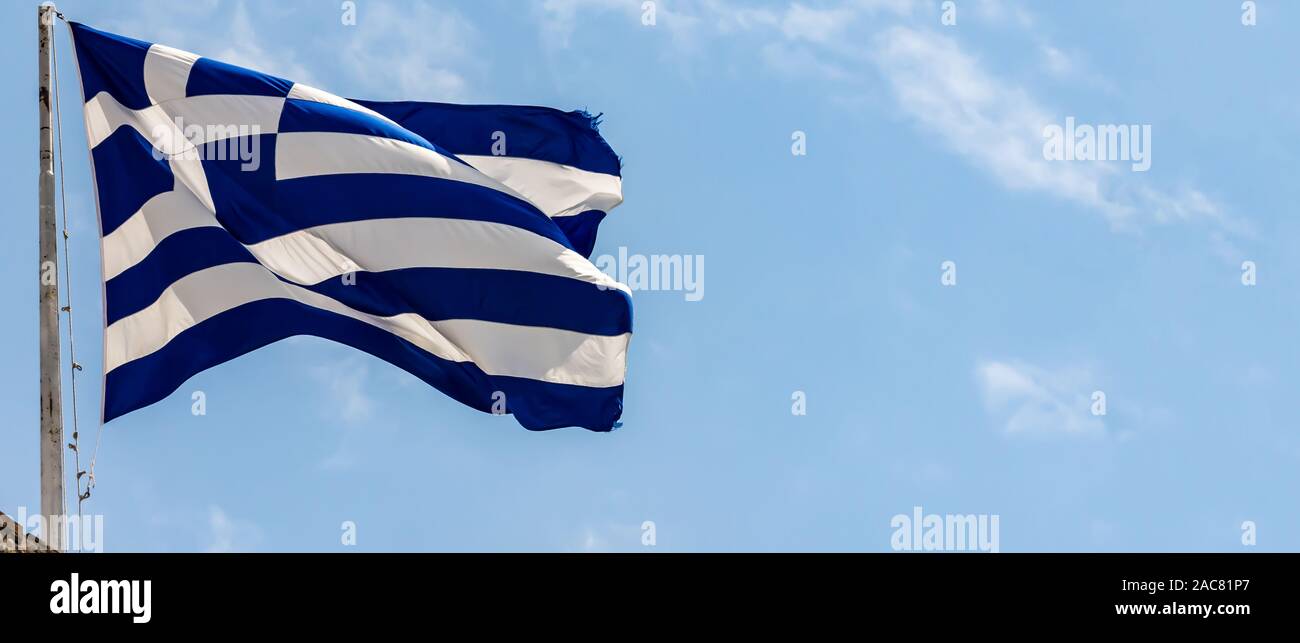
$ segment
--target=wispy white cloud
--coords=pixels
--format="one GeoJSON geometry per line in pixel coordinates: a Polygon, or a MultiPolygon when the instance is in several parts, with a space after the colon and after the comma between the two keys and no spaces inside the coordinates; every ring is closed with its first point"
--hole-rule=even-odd
{"type": "Polygon", "coordinates": [[[1141,222],[1208,221],[1226,224],[1223,207],[1193,187],[1171,192],[1157,188],[1114,165],[1098,162],[1054,162],[1043,158],[1043,127],[1064,121],[1065,115],[1052,112],[1028,91],[987,71],[977,58],[965,51],[952,37],[896,25],[877,36],[873,58],[903,111],[944,145],[987,172],[1008,189],[1035,191],[1101,212],[1116,227],[1138,226],[1141,222]]]}
{"type": "Polygon", "coordinates": [[[198,0],[180,3],[158,0],[147,0],[138,10],[107,21],[103,27],[123,34],[179,48],[221,61],[309,84],[315,84],[315,77],[291,46],[274,46],[275,39],[265,37],[250,12],[249,5],[242,0],[227,5],[217,0],[198,0]]]}
{"type": "Polygon", "coordinates": [[[317,82],[307,67],[301,63],[293,50],[286,47],[271,49],[266,46],[254,23],[244,2],[240,2],[235,5],[230,24],[226,32],[227,37],[219,39],[222,46],[206,55],[234,65],[246,67],[308,84],[317,82]]]}
{"type": "Polygon", "coordinates": [[[351,357],[339,361],[317,365],[311,368],[311,374],[324,391],[327,407],[324,412],[330,417],[348,424],[360,424],[369,420],[372,416],[375,404],[365,389],[369,371],[368,365],[359,357],[351,357]]]}
{"type": "Polygon", "coordinates": [[[261,71],[344,95],[376,99],[465,101],[473,97],[469,75],[480,72],[485,65],[474,53],[483,49],[479,29],[454,8],[420,3],[413,4],[365,3],[358,9],[356,25],[335,27],[346,40],[329,55],[312,59],[304,58],[299,50],[289,45],[281,46],[265,23],[292,19],[291,14],[272,4],[207,0],[178,3],[168,0],[143,0],[144,6],[127,16],[104,22],[110,30],[188,50],[220,61],[261,71]],[[340,69],[349,81],[347,87],[328,84],[321,79],[340,69]]]}
{"type": "Polygon", "coordinates": [[[386,424],[378,417],[380,406],[370,391],[376,386],[372,379],[368,358],[356,354],[336,359],[308,362],[306,369],[318,392],[320,419],[333,428],[333,435],[336,442],[318,464],[320,469],[328,471],[350,470],[367,460],[371,451],[370,444],[386,424]]]}
{"type": "MultiPolygon", "coordinates": [[[[973,16],[979,21],[989,24],[1027,29],[1034,26],[1034,18],[1021,4],[999,0],[976,0],[971,7],[973,16]]],[[[958,2],[957,7],[963,7],[968,6],[965,2],[958,2]]]]}
{"type": "Polygon", "coordinates": [[[1049,370],[1020,362],[986,361],[977,365],[975,375],[987,410],[1006,436],[1073,436],[1100,437],[1107,433],[1102,417],[1091,414],[1092,373],[1086,368],[1049,370]]]}
{"type": "Polygon", "coordinates": [[[565,550],[589,553],[619,551],[632,551],[644,548],[641,542],[642,533],[638,525],[613,523],[588,524],[583,527],[577,545],[564,547],[565,550]]]}
{"type": "Polygon", "coordinates": [[[760,54],[767,67],[787,77],[808,77],[842,82],[851,80],[855,74],[852,70],[836,62],[826,60],[803,47],[782,41],[774,41],[763,46],[760,54]]]}
{"type": "Polygon", "coordinates": [[[572,36],[576,28],[579,14],[585,12],[621,11],[629,15],[639,10],[637,3],[625,2],[618,0],[545,0],[540,6],[539,14],[542,30],[543,45],[556,48],[566,48],[570,46],[572,36]]]}
{"type": "Polygon", "coordinates": [[[359,357],[351,357],[311,367],[310,372],[322,392],[323,415],[331,421],[342,425],[342,430],[337,447],[321,461],[319,466],[323,469],[333,471],[350,469],[356,464],[357,442],[360,437],[357,433],[358,428],[364,426],[373,418],[375,403],[366,389],[370,367],[359,357]]]}
{"type": "Polygon", "coordinates": [[[767,7],[735,6],[724,0],[706,0],[703,5],[703,11],[707,18],[703,19],[721,34],[742,33],[761,28],[776,28],[781,24],[782,15],[779,10],[767,7]]]}
{"type": "Polygon", "coordinates": [[[790,5],[781,21],[780,28],[783,35],[789,40],[803,40],[816,43],[834,42],[841,38],[857,13],[849,7],[819,8],[810,8],[797,2],[790,5]]]}
{"type": "Polygon", "coordinates": [[[1065,50],[1050,42],[1048,38],[1035,31],[1029,33],[1038,53],[1037,71],[1060,86],[1081,89],[1095,94],[1099,91],[1102,96],[1118,96],[1119,92],[1114,81],[1091,67],[1084,53],[1076,49],[1065,50]]]}
{"type": "MultiPolygon", "coordinates": [[[[753,8],[727,0],[663,1],[657,3],[660,25],[679,25],[679,40],[708,36],[745,35],[753,42],[767,67],[782,75],[831,81],[857,92],[881,78],[900,111],[941,145],[988,174],[1005,189],[1036,193],[1102,214],[1114,229],[1136,229],[1148,224],[1203,221],[1230,235],[1242,234],[1246,226],[1232,219],[1224,206],[1197,187],[1186,185],[1173,189],[1152,184],[1150,175],[1136,175],[1123,166],[1102,161],[1059,162],[1043,158],[1044,126],[1061,123],[1069,113],[992,68],[939,27],[920,28],[915,17],[929,13],[937,26],[938,4],[930,0],[842,0],[836,3],[792,2],[781,7],[753,8]]],[[[1106,90],[1112,81],[1086,67],[1080,57],[1029,32],[1037,29],[1035,17],[1020,4],[1001,0],[957,4],[975,21],[1024,33],[1041,51],[1028,63],[1063,82],[1077,82],[1106,90]]],[[[583,12],[622,11],[631,18],[640,13],[639,3],[616,0],[547,0],[541,21],[550,38],[566,46],[583,12]]]]}
{"type": "Polygon", "coordinates": [[[204,551],[210,553],[223,553],[254,550],[261,546],[262,536],[261,530],[255,525],[249,522],[232,519],[220,506],[210,505],[208,512],[208,543],[204,551]]]}
{"type": "Polygon", "coordinates": [[[357,84],[367,93],[364,98],[383,99],[456,101],[467,99],[472,93],[466,72],[478,70],[482,65],[474,54],[484,48],[478,28],[457,10],[446,6],[417,3],[398,7],[387,4],[366,5],[359,15],[350,40],[342,52],[342,63],[357,84]]]}
{"type": "MultiPolygon", "coordinates": [[[[545,0],[537,9],[544,48],[551,50],[566,49],[570,47],[581,16],[613,13],[620,16],[630,25],[643,26],[642,19],[647,14],[641,3],[634,0],[545,0]]],[[[713,9],[713,5],[722,6],[723,0],[702,0],[694,6],[703,8],[703,12],[682,9],[687,3],[664,0],[657,0],[653,7],[654,27],[667,33],[670,46],[666,52],[671,55],[680,56],[696,51],[700,43],[698,36],[705,24],[705,15],[717,16],[719,12],[713,9]]],[[[735,12],[727,11],[728,21],[734,24],[742,24],[752,19],[767,19],[767,12],[742,9],[735,12]]]]}
{"type": "Polygon", "coordinates": [[[597,533],[590,527],[585,530],[581,547],[581,550],[585,552],[598,552],[607,550],[608,544],[604,538],[597,533]]]}
{"type": "Polygon", "coordinates": [[[1043,65],[1046,71],[1055,76],[1064,76],[1070,73],[1074,67],[1074,62],[1070,57],[1055,46],[1045,44],[1040,46],[1043,61],[1043,65]]]}
{"type": "Polygon", "coordinates": [[[890,87],[899,106],[924,129],[933,134],[948,148],[990,173],[1007,188],[1040,190],[1099,210],[1111,217],[1122,218],[1130,211],[1107,194],[1103,183],[1118,172],[1114,166],[1102,164],[1052,163],[1042,157],[1042,127],[1057,120],[1025,91],[1002,81],[985,71],[978,61],[948,36],[896,26],[877,35],[872,59],[890,87]]]}

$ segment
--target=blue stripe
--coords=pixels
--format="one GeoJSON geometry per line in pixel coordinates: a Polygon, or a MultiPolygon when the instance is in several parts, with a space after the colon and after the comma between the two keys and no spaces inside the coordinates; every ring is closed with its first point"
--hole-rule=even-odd
{"type": "Polygon", "coordinates": [[[565,112],[547,107],[491,105],[462,105],[422,102],[353,101],[384,115],[411,131],[457,155],[493,155],[494,132],[505,134],[505,156],[554,162],[589,171],[619,176],[622,163],[598,131],[599,119],[583,111],[565,112]]]}
{"type": "Polygon", "coordinates": [[[249,245],[296,231],[325,224],[382,218],[433,217],[501,223],[524,229],[572,249],[567,238],[550,219],[529,202],[497,190],[461,181],[424,176],[374,173],[322,175],[276,181],[275,172],[276,134],[257,134],[258,164],[254,169],[227,150],[252,148],[252,136],[235,137],[202,145],[202,163],[219,222],[240,242],[249,245]],[[224,160],[216,153],[224,150],[224,160]]]}
{"type": "Polygon", "coordinates": [[[83,87],[83,95],[88,102],[102,91],[110,94],[121,104],[130,109],[141,109],[151,105],[144,82],[144,61],[151,43],[101,31],[73,21],[71,26],[83,87]]]}
{"type": "Polygon", "coordinates": [[[244,246],[233,239],[227,231],[218,227],[202,227],[182,230],[170,235],[157,244],[147,257],[105,283],[105,306],[106,324],[111,324],[153,304],[171,284],[188,274],[214,266],[239,262],[256,263],[256,259],[244,246]]]}
{"type": "Polygon", "coordinates": [[[278,126],[279,133],[302,132],[324,132],[345,133],[378,136],[403,141],[436,152],[451,159],[464,163],[449,152],[431,143],[419,135],[385,120],[348,108],[303,99],[290,99],[285,102],[278,126]]]}
{"type": "Polygon", "coordinates": [[[570,241],[574,249],[589,259],[594,249],[599,225],[606,215],[604,211],[590,210],[571,216],[556,217],[552,219],[570,241]]]}
{"type": "Polygon", "coordinates": [[[260,134],[251,136],[241,136],[208,143],[202,146],[202,164],[218,221],[239,241],[249,245],[284,233],[314,225],[310,223],[286,229],[286,224],[276,207],[275,149],[276,134],[260,134]],[[229,150],[253,150],[255,145],[257,164],[254,168],[234,156],[229,150]]]}
{"type": "Polygon", "coordinates": [[[344,283],[343,278],[331,278],[308,288],[361,311],[381,316],[414,313],[428,320],[473,319],[518,325],[548,327],[596,335],[614,336],[632,331],[632,301],[627,294],[617,289],[601,289],[594,284],[564,277],[527,272],[491,269],[437,268],[421,267],[377,272],[355,272],[355,283],[344,283]]]}
{"type": "Polygon", "coordinates": [[[267,239],[305,228],[332,223],[384,218],[429,217],[480,221],[510,225],[539,235],[571,249],[569,241],[553,221],[527,202],[490,188],[454,180],[410,175],[384,174],[347,174],[296,178],[277,181],[275,218],[268,220],[221,222],[234,230],[239,227],[238,236],[259,240],[267,239]]]}
{"type": "MultiPolygon", "coordinates": [[[[355,273],[355,283],[345,284],[339,276],[306,287],[361,311],[381,316],[414,313],[430,320],[473,319],[519,325],[548,327],[599,335],[617,335],[632,331],[632,308],[630,296],[618,289],[600,289],[594,284],[570,278],[511,270],[415,267],[374,273],[362,271],[355,273]]],[[[257,263],[254,255],[218,226],[181,230],[163,239],[146,258],[105,283],[106,323],[111,324],[150,306],[177,280],[199,270],[232,263],[257,263]]]]}
{"type": "Polygon", "coordinates": [[[567,427],[579,427],[602,432],[612,431],[622,414],[624,386],[597,388],[537,381],[525,378],[502,376],[492,376],[492,381],[498,389],[506,394],[507,411],[515,416],[520,424],[531,431],[548,430],[567,427]]]}
{"type": "Polygon", "coordinates": [[[214,95],[229,94],[286,97],[294,82],[263,73],[208,58],[199,58],[192,66],[189,73],[186,88],[186,96],[214,95]]]}
{"type": "Polygon", "coordinates": [[[155,158],[154,147],[132,127],[120,127],[92,150],[94,176],[100,203],[100,215],[103,235],[110,234],[135,213],[152,197],[173,190],[175,180],[168,160],[155,158]]]}
{"type": "Polygon", "coordinates": [[[621,415],[623,386],[596,388],[550,383],[521,378],[488,376],[473,363],[458,363],[438,358],[402,338],[365,323],[290,300],[274,299],[249,303],[216,316],[183,331],[160,350],[122,365],[106,374],[104,422],[162,400],[195,374],[287,337],[308,334],[352,346],[395,365],[464,404],[485,412],[491,412],[494,391],[503,391],[508,409],[526,429],[539,430],[576,426],[598,431],[609,431],[621,415]]]}

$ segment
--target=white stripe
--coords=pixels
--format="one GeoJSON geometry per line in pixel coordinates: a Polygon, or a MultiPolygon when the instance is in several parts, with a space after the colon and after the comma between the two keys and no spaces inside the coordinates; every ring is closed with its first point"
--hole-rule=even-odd
{"type": "Polygon", "coordinates": [[[229,94],[215,94],[190,97],[171,101],[160,106],[180,129],[183,135],[194,145],[233,137],[276,133],[285,99],[279,97],[229,94]]]}
{"type": "Polygon", "coordinates": [[[134,110],[122,106],[110,93],[100,92],[84,105],[90,149],[94,149],[121,126],[129,126],[165,154],[176,155],[193,150],[196,144],[252,133],[276,134],[284,99],[277,97],[242,95],[207,95],[175,99],[163,104],[134,110]]]}
{"type": "Polygon", "coordinates": [[[359,312],[334,299],[279,280],[258,264],[236,263],[206,269],[189,275],[172,284],[154,304],[107,327],[105,337],[105,372],[158,351],[186,329],[244,304],[269,299],[288,299],[355,319],[402,337],[438,357],[456,362],[472,361],[488,375],[513,376],[551,382],[597,387],[615,386],[623,382],[626,350],[630,334],[608,337],[542,327],[520,326],[474,320],[452,320],[432,323],[413,313],[385,317],[359,312]]]}
{"type": "Polygon", "coordinates": [[[89,147],[93,150],[121,126],[126,125],[131,127],[165,153],[170,154],[180,153],[191,147],[182,137],[172,136],[175,126],[164,110],[156,104],[139,110],[132,110],[121,105],[110,93],[101,92],[86,102],[84,110],[89,147]],[[158,137],[156,141],[152,135],[156,132],[163,132],[168,135],[158,137]],[[173,148],[174,143],[182,146],[173,148]]]}
{"type": "Polygon", "coordinates": [[[570,216],[591,210],[608,212],[622,202],[621,177],[589,171],[557,163],[532,159],[502,156],[460,155],[459,157],[484,173],[518,192],[550,217],[570,216]]]}
{"type": "MultiPolygon", "coordinates": [[[[516,270],[565,277],[631,293],[628,288],[595,267],[589,260],[551,240],[514,226],[489,222],[421,217],[365,220],[327,224],[282,235],[246,247],[264,265],[282,277],[300,284],[310,285],[355,271],[380,271],[425,267],[516,270]]],[[[186,191],[163,193],[147,201],[143,208],[102,240],[105,278],[110,280],[144,259],[166,237],[182,230],[199,227],[221,227],[214,214],[186,191]]]]}
{"type": "Polygon", "coordinates": [[[186,329],[242,304],[273,298],[294,299],[310,305],[367,322],[404,337],[435,355],[455,361],[467,361],[467,357],[448,341],[429,328],[427,322],[417,315],[409,314],[380,318],[356,311],[330,298],[281,281],[260,265],[248,263],[235,263],[210,268],[187,275],[169,286],[158,300],[148,307],[113,323],[106,330],[106,373],[121,365],[156,352],[186,329]]]}
{"type": "Polygon", "coordinates": [[[276,143],[276,179],[282,180],[313,176],[340,174],[395,174],[424,176],[454,180],[487,187],[520,198],[524,197],[474,168],[450,159],[434,151],[403,141],[377,136],[331,132],[295,132],[279,134],[276,143]]]}
{"type": "Polygon", "coordinates": [[[628,292],[627,287],[602,272],[581,255],[547,238],[510,225],[480,221],[432,218],[392,218],[335,223],[302,230],[247,246],[260,262],[278,274],[297,283],[310,285],[357,270],[376,272],[417,267],[434,267],[515,270],[565,277],[628,292]]]}
{"type": "Polygon", "coordinates": [[[624,383],[626,368],[626,353],[631,333],[614,336],[590,335],[573,331],[466,319],[432,322],[434,328],[455,344],[465,348],[480,368],[490,375],[511,376],[551,382],[594,387],[616,386],[624,383]]]}
{"type": "Polygon", "coordinates": [[[153,104],[185,97],[190,70],[199,57],[195,54],[159,44],[153,44],[146,54],[143,71],[146,92],[153,104]]]}
{"type": "Polygon", "coordinates": [[[327,104],[345,108],[360,112],[399,127],[401,126],[385,116],[352,101],[310,86],[299,83],[295,83],[291,88],[286,98],[292,99],[305,100],[327,104]]]}
{"type": "Polygon", "coordinates": [[[145,258],[163,239],[181,230],[199,227],[219,226],[211,210],[205,206],[189,190],[181,189],[159,194],[149,199],[138,212],[102,239],[104,280],[110,280],[145,258]]]}
{"type": "Polygon", "coordinates": [[[215,212],[215,205],[210,193],[202,163],[199,158],[185,155],[169,158],[169,163],[175,178],[173,191],[187,189],[209,212],[215,212]]]}

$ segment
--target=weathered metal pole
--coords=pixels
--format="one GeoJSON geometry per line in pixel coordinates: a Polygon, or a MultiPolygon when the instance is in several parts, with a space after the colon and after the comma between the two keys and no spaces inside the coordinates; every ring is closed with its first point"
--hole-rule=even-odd
{"type": "Polygon", "coordinates": [[[64,550],[63,536],[64,514],[63,419],[62,415],[59,298],[57,259],[57,234],[54,193],[54,167],[52,125],[51,65],[53,46],[53,28],[57,10],[51,2],[38,6],[39,77],[38,104],[40,128],[39,217],[39,280],[40,460],[41,513],[43,517],[42,538],[51,549],[64,550]]]}

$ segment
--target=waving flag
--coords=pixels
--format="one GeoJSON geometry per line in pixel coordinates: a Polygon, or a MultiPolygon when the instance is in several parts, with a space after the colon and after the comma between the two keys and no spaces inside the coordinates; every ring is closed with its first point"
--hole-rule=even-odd
{"type": "Polygon", "coordinates": [[[567,112],[541,107],[460,105],[411,102],[377,102],[360,100],[356,102],[379,113],[465,161],[529,199],[556,223],[579,252],[590,258],[598,226],[608,212],[622,201],[620,160],[595,130],[599,119],[582,112],[567,112]]]}
{"type": "Polygon", "coordinates": [[[587,261],[601,217],[622,200],[618,160],[586,114],[528,107],[356,102],[287,80],[73,23],[72,27],[81,76],[101,228],[105,306],[104,421],[162,400],[195,374],[283,338],[309,334],[352,346],[404,369],[453,398],[482,412],[511,412],[525,428],[538,430],[569,426],[609,431],[621,415],[626,353],[632,330],[631,293],[587,261]]]}

